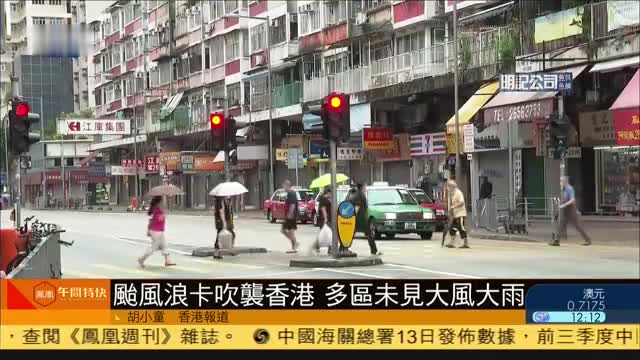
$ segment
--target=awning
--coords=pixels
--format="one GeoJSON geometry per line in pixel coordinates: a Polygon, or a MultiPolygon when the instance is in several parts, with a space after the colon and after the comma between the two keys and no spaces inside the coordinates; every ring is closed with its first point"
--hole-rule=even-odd
{"type": "MultiPolygon", "coordinates": [[[[502,106],[539,100],[555,97],[558,91],[546,91],[548,92],[540,91],[522,91],[518,92],[500,92],[482,108],[484,109],[502,106]]],[[[576,79],[586,68],[589,65],[583,65],[566,69],[556,69],[548,71],[549,73],[554,72],[568,72],[572,73],[572,79],[576,79]]]]}
{"type": "MultiPolygon", "coordinates": [[[[497,81],[483,86],[474,93],[471,97],[458,111],[458,118],[459,126],[461,127],[469,122],[475,115],[496,93],[499,87],[499,82],[497,81]]],[[[455,113],[446,124],[448,134],[455,134],[455,113]]],[[[459,134],[463,134],[461,130],[459,134]]]]}
{"type": "MultiPolygon", "coordinates": [[[[365,104],[350,105],[350,133],[356,133],[360,131],[365,127],[369,127],[371,124],[371,118],[370,103],[363,103],[365,104]]],[[[322,122],[321,117],[310,113],[304,113],[302,118],[304,131],[313,131],[322,128],[322,122]]]]}
{"type": "Polygon", "coordinates": [[[181,92],[170,97],[165,105],[161,108],[160,117],[162,119],[171,114],[180,103],[184,94],[185,93],[181,92]]]}
{"type": "Polygon", "coordinates": [[[485,20],[494,16],[499,15],[508,11],[513,7],[515,1],[510,1],[512,2],[505,3],[492,8],[487,9],[459,19],[458,23],[462,25],[467,24],[473,22],[485,20]]]}
{"type": "Polygon", "coordinates": [[[610,108],[610,110],[614,110],[632,108],[636,108],[640,107],[640,69],[638,69],[632,79],[626,86],[613,104],[610,108]]]}
{"type": "Polygon", "coordinates": [[[637,67],[640,63],[640,55],[636,56],[628,57],[625,58],[608,61],[598,63],[593,66],[590,72],[606,72],[618,70],[627,67],[637,67]]]}

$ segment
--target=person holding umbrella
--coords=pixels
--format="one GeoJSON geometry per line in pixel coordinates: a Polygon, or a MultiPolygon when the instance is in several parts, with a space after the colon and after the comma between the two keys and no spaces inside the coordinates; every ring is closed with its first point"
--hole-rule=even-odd
{"type": "Polygon", "coordinates": [[[160,250],[165,258],[165,266],[172,266],[177,265],[171,259],[166,238],[164,233],[166,223],[164,210],[162,209],[164,202],[162,196],[154,196],[151,201],[151,204],[148,213],[151,217],[149,222],[147,235],[151,238],[152,242],[150,247],[145,252],[138,260],[139,265],[144,269],[146,259],[154,253],[155,251],[160,250]]]}
{"type": "Polygon", "coordinates": [[[225,229],[231,233],[232,237],[232,248],[235,243],[236,235],[234,231],[233,218],[233,209],[231,205],[230,197],[215,196],[215,224],[217,232],[216,241],[214,247],[217,251],[214,255],[215,260],[224,258],[220,254],[220,247],[219,243],[220,233],[225,229]]]}

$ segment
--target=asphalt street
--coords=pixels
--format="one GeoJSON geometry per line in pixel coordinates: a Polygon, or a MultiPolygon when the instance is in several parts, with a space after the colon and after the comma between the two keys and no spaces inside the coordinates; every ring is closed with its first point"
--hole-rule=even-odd
{"type": "MultiPolygon", "coordinates": [[[[167,218],[167,236],[177,267],[163,267],[163,258],[158,252],[149,259],[146,269],[139,268],[136,260],[150,243],[146,236],[147,216],[142,213],[96,213],[61,211],[24,211],[25,216],[34,215],[43,222],[57,223],[67,230],[62,239],[75,242],[73,246],[62,250],[63,277],[68,278],[357,278],[601,278],[640,278],[640,250],[638,246],[620,247],[598,245],[587,247],[580,246],[579,241],[574,240],[557,247],[551,247],[543,243],[470,239],[471,249],[449,249],[440,247],[441,233],[434,234],[433,240],[421,240],[415,235],[400,236],[393,240],[380,240],[377,245],[383,253],[384,264],[379,266],[335,269],[314,269],[294,268],[289,266],[289,259],[304,256],[319,229],[309,225],[298,225],[298,239],[302,244],[298,255],[286,254],[289,242],[279,233],[281,224],[269,224],[266,219],[244,218],[241,213],[236,220],[237,237],[236,245],[268,248],[267,254],[227,256],[222,260],[194,257],[190,254],[195,247],[212,246],[215,236],[213,219],[209,217],[169,214],[167,218]]],[[[368,256],[369,250],[365,237],[357,237],[351,249],[362,256],[368,256]]]]}

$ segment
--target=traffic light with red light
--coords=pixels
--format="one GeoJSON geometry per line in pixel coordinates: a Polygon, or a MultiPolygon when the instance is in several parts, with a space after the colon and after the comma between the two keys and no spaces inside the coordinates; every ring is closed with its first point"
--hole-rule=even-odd
{"type": "Polygon", "coordinates": [[[14,98],[11,103],[11,110],[9,113],[9,126],[10,148],[13,154],[18,155],[28,152],[31,145],[41,141],[41,135],[37,133],[31,133],[30,130],[32,125],[40,121],[40,114],[35,114],[30,112],[30,107],[28,102],[20,100],[19,98],[14,98]]]}
{"type": "Polygon", "coordinates": [[[323,122],[323,126],[325,138],[337,141],[348,142],[350,137],[350,99],[349,95],[342,93],[332,93],[323,99],[321,110],[321,118],[323,122]]]}
{"type": "Polygon", "coordinates": [[[215,112],[210,114],[209,119],[210,124],[211,144],[212,150],[217,151],[223,150],[225,146],[225,135],[226,127],[224,114],[219,112],[215,112]]]}

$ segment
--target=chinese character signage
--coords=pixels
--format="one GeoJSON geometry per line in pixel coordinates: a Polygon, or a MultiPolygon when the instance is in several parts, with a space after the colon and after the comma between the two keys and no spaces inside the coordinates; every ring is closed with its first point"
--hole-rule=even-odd
{"type": "Polygon", "coordinates": [[[571,90],[573,73],[566,72],[568,73],[527,73],[505,74],[501,75],[500,80],[500,91],[504,92],[529,91],[562,91],[571,90]]]}
{"type": "Polygon", "coordinates": [[[149,173],[155,173],[159,172],[159,159],[158,155],[145,155],[144,158],[145,167],[145,171],[149,173]]]}
{"type": "Polygon", "coordinates": [[[215,157],[212,153],[207,155],[198,155],[194,156],[193,163],[193,170],[196,171],[210,172],[215,171],[220,171],[224,170],[224,162],[215,162],[215,157]]]}
{"type": "Polygon", "coordinates": [[[463,139],[464,137],[463,146],[463,150],[465,153],[469,153],[474,152],[474,146],[475,126],[472,124],[465,124],[463,127],[463,139]]]}
{"type": "Polygon", "coordinates": [[[136,167],[132,167],[114,166],[112,164],[111,169],[111,175],[114,176],[135,176],[136,174],[136,167]]]}
{"type": "Polygon", "coordinates": [[[613,116],[613,112],[608,110],[600,111],[584,113],[579,113],[579,127],[580,143],[584,146],[597,146],[616,145],[616,140],[613,116]]]}
{"type": "Polygon", "coordinates": [[[617,145],[626,146],[640,146],[640,111],[639,107],[634,109],[618,110],[614,110],[614,123],[617,145]]]}
{"type": "Polygon", "coordinates": [[[388,128],[363,128],[363,148],[366,150],[392,150],[394,147],[394,138],[392,129],[388,128]]]}
{"type": "Polygon", "coordinates": [[[161,166],[165,166],[166,171],[176,171],[180,169],[180,160],[181,152],[162,152],[159,156],[159,161],[161,166]]]}
{"type": "Polygon", "coordinates": [[[143,160],[126,159],[122,159],[121,161],[121,165],[123,168],[134,167],[143,167],[144,163],[143,160]]]}
{"type": "Polygon", "coordinates": [[[286,148],[277,148],[276,151],[276,160],[279,161],[287,161],[288,159],[288,149],[286,148]]]}
{"type": "Polygon", "coordinates": [[[494,123],[509,122],[530,122],[530,121],[543,119],[550,115],[553,111],[553,99],[545,99],[545,100],[507,105],[497,107],[489,108],[484,111],[484,123],[486,127],[494,123]]]}
{"type": "Polygon", "coordinates": [[[182,170],[185,171],[193,171],[194,169],[194,156],[192,155],[182,155],[181,158],[181,162],[182,170]]]}
{"type": "Polygon", "coordinates": [[[338,147],[337,150],[337,160],[361,160],[362,158],[362,150],[361,148],[351,147],[338,147]]]}
{"type": "Polygon", "coordinates": [[[410,159],[409,142],[409,134],[398,134],[393,137],[393,146],[390,150],[377,151],[376,157],[378,161],[393,161],[408,160],[410,159]]]}
{"type": "Polygon", "coordinates": [[[66,119],[60,121],[58,127],[58,133],[64,135],[127,135],[131,134],[130,120],[114,119],[66,119]]]}

